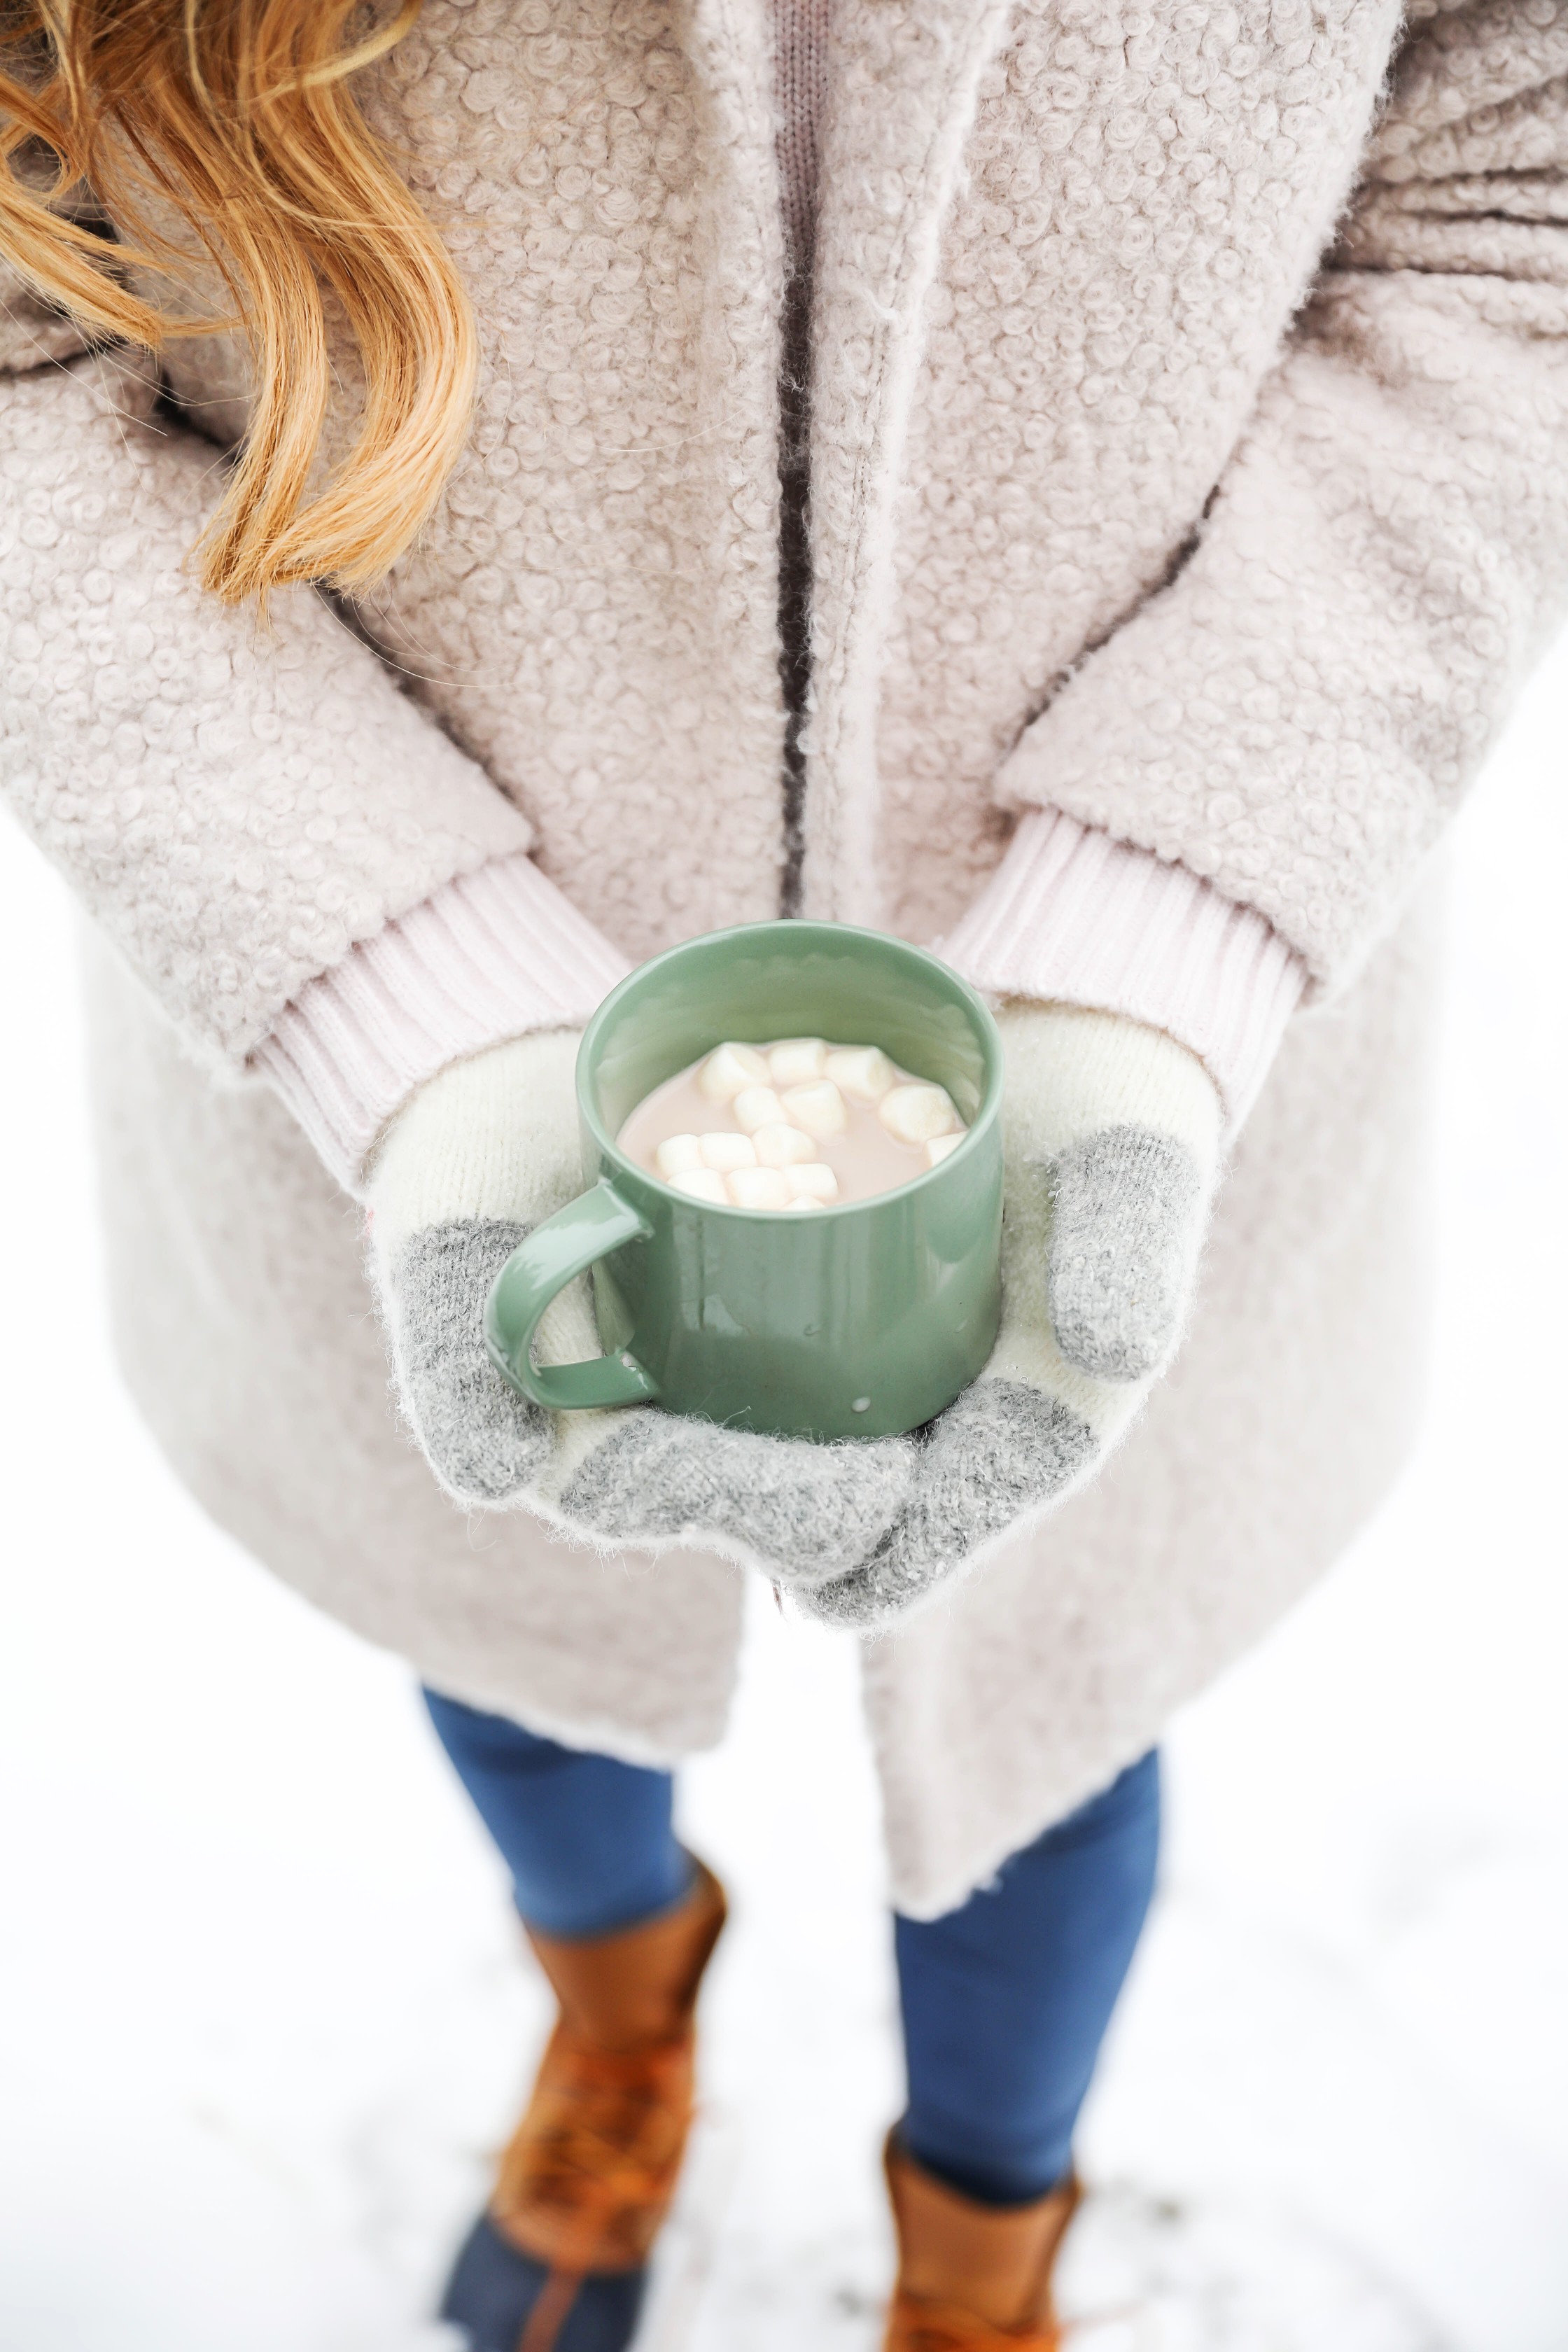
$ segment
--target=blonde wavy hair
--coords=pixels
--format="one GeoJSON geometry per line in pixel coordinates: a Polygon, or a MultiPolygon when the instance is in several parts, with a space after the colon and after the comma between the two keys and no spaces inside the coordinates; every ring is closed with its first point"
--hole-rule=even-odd
{"type": "Polygon", "coordinates": [[[348,78],[394,47],[416,20],[421,0],[405,0],[391,20],[375,24],[363,0],[0,0],[0,254],[28,285],[99,340],[120,340],[158,352],[170,339],[239,326],[251,347],[256,387],[248,432],[198,551],[204,583],[230,604],[305,579],[353,591],[379,579],[426,522],[468,433],[476,362],[476,332],[465,291],[441,239],[360,112],[348,78]],[[356,436],[342,461],[313,492],[310,485],[333,391],[326,320],[329,291],[357,342],[365,385],[356,436]],[[193,255],[218,272],[230,310],[224,317],[184,315],[132,290],[130,266],[154,270],[175,301],[191,284],[193,255]]]}

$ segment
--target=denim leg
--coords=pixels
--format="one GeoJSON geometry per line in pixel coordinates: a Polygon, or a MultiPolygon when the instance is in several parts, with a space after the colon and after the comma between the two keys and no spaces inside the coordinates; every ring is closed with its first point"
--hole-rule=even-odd
{"type": "Polygon", "coordinates": [[[916,2161],[962,2192],[995,2206],[1029,2202],[1051,2189],[1069,2170],[1073,2129],[1152,1899],[1160,1833],[1160,1760],[1153,1751],[1083,1807],[1008,1859],[994,1882],[953,1912],[928,1923],[895,1917],[895,1931],[910,2096],[899,2137],[916,2161]]]}
{"type": "Polygon", "coordinates": [[[600,1754],[572,1749],[426,1688],[423,1695],[434,1727],[454,1768],[512,1874],[519,1910],[527,1925],[548,1936],[586,1939],[637,1924],[679,1903],[690,1885],[692,1865],[673,1833],[673,1777],[665,1771],[633,1766],[600,1754]]]}

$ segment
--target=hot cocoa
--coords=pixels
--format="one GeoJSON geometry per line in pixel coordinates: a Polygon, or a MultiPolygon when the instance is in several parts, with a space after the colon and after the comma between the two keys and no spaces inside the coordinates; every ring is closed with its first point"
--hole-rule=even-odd
{"type": "Polygon", "coordinates": [[[875,1045],[833,1045],[819,1038],[789,1038],[765,1045],[727,1042],[657,1088],[628,1116],[617,1140],[626,1156],[683,1193],[719,1205],[778,1212],[812,1211],[889,1192],[936,1165],[961,1143],[966,1129],[946,1091],[898,1067],[875,1045]]]}

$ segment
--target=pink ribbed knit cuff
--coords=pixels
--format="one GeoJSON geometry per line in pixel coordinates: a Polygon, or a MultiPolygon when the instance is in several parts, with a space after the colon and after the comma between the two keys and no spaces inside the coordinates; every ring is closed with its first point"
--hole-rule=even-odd
{"type": "Polygon", "coordinates": [[[528,1031],[582,1024],[631,967],[522,853],[488,865],[441,887],[306,986],[251,1058],[296,1115],[329,1168],[350,1191],[357,1187],[366,1157],[386,1122],[419,1085],[450,1062],[528,1031]]]}
{"type": "Polygon", "coordinates": [[[996,874],[942,950],[950,962],[986,993],[1067,1003],[1117,1013],[1167,1032],[1203,1058],[1223,1097],[1233,1130],[1245,1118],[1306,982],[1305,965],[1260,914],[1224,898],[1199,877],[1047,808],[1026,814],[996,874]]]}

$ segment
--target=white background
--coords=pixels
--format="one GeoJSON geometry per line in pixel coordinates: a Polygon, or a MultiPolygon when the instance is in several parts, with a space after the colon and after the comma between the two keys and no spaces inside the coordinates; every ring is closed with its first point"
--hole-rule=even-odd
{"type": "MultiPolygon", "coordinates": [[[[118,1390],[104,1336],[78,1056],[69,909],[36,853],[0,830],[0,1023],[5,1039],[0,1297],[0,2343],[10,2352],[437,2352],[427,2313],[445,2251],[484,2188],[486,2150],[505,2135],[543,2018],[491,1857],[426,1730],[405,1669],[307,1612],[206,1525],[173,1481],[118,1390]]],[[[1568,2345],[1568,1755],[1563,1695],[1568,978],[1563,973],[1568,645],[1540,675],[1457,835],[1455,969],[1444,1065],[1439,1308],[1428,1434],[1401,1490],[1327,1586],[1172,1732],[1166,1885],[1082,2137],[1095,2197],[1066,2281],[1083,2352],[1559,2352],[1568,2345]]],[[[899,2093],[875,1809],[847,1648],[762,1610],[755,1614],[743,1696],[729,1744],[687,1776],[687,1831],[731,1881],[740,1913],[710,2002],[708,2109],[645,2341],[652,2352],[872,2352],[887,2256],[874,2156],[899,2093]]]]}

